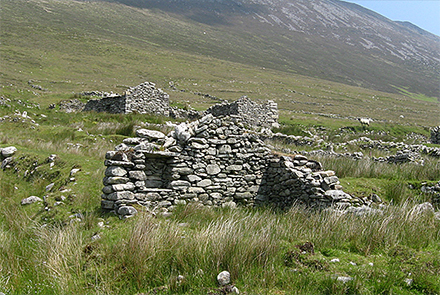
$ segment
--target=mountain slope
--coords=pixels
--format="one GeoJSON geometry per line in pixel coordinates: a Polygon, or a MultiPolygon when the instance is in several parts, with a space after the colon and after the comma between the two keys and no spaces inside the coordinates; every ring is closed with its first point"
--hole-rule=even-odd
{"type": "Polygon", "coordinates": [[[177,0],[115,0],[115,2],[137,7],[163,11],[185,20],[199,23],[201,30],[208,28],[218,31],[205,37],[205,43],[190,39],[182,40],[185,46],[192,41],[198,53],[212,54],[223,57],[221,51],[229,53],[228,59],[270,67],[370,88],[392,92],[396,92],[396,87],[431,96],[440,97],[438,85],[440,84],[440,38],[408,23],[392,21],[376,13],[355,4],[336,0],[275,0],[193,0],[189,1],[177,0]],[[222,37],[218,34],[224,34],[241,43],[238,50],[229,42],[215,42],[222,37]]]}

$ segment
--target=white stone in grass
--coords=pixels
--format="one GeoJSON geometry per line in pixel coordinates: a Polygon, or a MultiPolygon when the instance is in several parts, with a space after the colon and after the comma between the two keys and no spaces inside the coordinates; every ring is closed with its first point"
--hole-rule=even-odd
{"type": "Polygon", "coordinates": [[[4,158],[7,158],[12,156],[17,152],[17,148],[16,148],[12,146],[4,148],[1,149],[1,153],[4,158]]]}
{"type": "Polygon", "coordinates": [[[339,281],[343,283],[346,283],[353,280],[353,278],[348,276],[339,276],[338,278],[337,276],[337,281],[339,281]]]}
{"type": "Polygon", "coordinates": [[[330,260],[330,262],[334,263],[339,262],[341,261],[337,258],[333,258],[335,259],[330,260]]]}
{"type": "Polygon", "coordinates": [[[220,286],[224,286],[230,284],[231,280],[230,273],[227,271],[223,271],[217,275],[217,280],[220,286]]]}
{"type": "Polygon", "coordinates": [[[37,202],[41,202],[44,201],[40,198],[36,196],[31,196],[22,200],[21,201],[21,205],[27,205],[32,204],[37,202]]]}

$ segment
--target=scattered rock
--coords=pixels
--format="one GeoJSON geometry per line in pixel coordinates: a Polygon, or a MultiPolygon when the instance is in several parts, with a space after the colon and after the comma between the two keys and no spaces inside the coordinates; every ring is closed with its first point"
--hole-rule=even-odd
{"type": "Polygon", "coordinates": [[[21,201],[21,205],[27,205],[32,204],[38,202],[42,202],[44,201],[40,198],[36,196],[31,196],[22,200],[21,201]]]}
{"type": "Polygon", "coordinates": [[[353,278],[348,276],[338,276],[337,279],[337,281],[339,281],[343,283],[346,283],[353,280],[353,278]]]}
{"type": "Polygon", "coordinates": [[[130,217],[136,215],[138,212],[134,207],[130,206],[121,206],[118,210],[118,214],[123,216],[126,217],[130,217]]]}
{"type": "Polygon", "coordinates": [[[1,154],[3,158],[7,158],[11,157],[17,152],[17,148],[13,146],[9,146],[11,147],[1,148],[0,151],[1,149],[1,154]]]}
{"type": "Polygon", "coordinates": [[[231,277],[229,272],[227,271],[223,271],[217,275],[217,280],[220,286],[225,286],[231,283],[231,277]]]}

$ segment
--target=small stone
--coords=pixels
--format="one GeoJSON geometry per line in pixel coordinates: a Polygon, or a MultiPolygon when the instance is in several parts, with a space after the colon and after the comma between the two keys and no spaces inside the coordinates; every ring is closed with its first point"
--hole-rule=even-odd
{"type": "Polygon", "coordinates": [[[47,185],[45,189],[47,193],[48,192],[51,191],[55,184],[54,183],[50,183],[52,184],[47,185]]]}
{"type": "Polygon", "coordinates": [[[31,196],[22,200],[21,201],[21,205],[27,205],[32,204],[37,202],[41,202],[44,201],[40,198],[36,196],[31,196]]]}
{"type": "Polygon", "coordinates": [[[1,151],[1,155],[5,158],[11,157],[12,156],[17,152],[17,148],[13,147],[15,146],[9,146],[11,147],[2,148],[1,151]]]}
{"type": "Polygon", "coordinates": [[[329,261],[333,263],[340,262],[340,259],[336,258],[332,259],[329,261]]]}
{"type": "Polygon", "coordinates": [[[126,174],[127,176],[127,171],[124,169],[120,167],[116,166],[108,166],[105,172],[105,176],[110,177],[124,177],[126,174]]]}
{"type": "Polygon", "coordinates": [[[132,216],[138,213],[138,212],[134,207],[130,206],[122,206],[118,209],[118,215],[129,216],[127,215],[132,216]]]}
{"type": "Polygon", "coordinates": [[[72,169],[70,172],[70,176],[74,176],[76,174],[80,171],[81,171],[81,169],[75,168],[76,169],[72,169]]]}
{"type": "Polygon", "coordinates": [[[97,240],[102,238],[101,237],[99,234],[97,234],[93,236],[92,235],[91,240],[92,242],[97,240]]]}
{"type": "Polygon", "coordinates": [[[221,169],[220,168],[217,164],[209,164],[211,165],[207,165],[206,170],[207,174],[211,175],[215,175],[219,173],[220,173],[221,169]]]}
{"type": "Polygon", "coordinates": [[[341,281],[342,283],[346,283],[354,279],[352,277],[344,276],[339,276],[338,278],[337,276],[337,281],[341,281]]]}
{"type": "Polygon", "coordinates": [[[143,181],[147,179],[145,172],[140,170],[133,170],[135,171],[130,171],[129,174],[129,178],[137,180],[139,180],[143,181]]]}
{"type": "Polygon", "coordinates": [[[230,273],[227,271],[223,271],[217,275],[217,280],[220,286],[225,286],[229,284],[230,284],[231,280],[230,273]]]}
{"type": "Polygon", "coordinates": [[[213,182],[209,179],[206,179],[202,180],[199,182],[197,184],[198,187],[207,187],[211,185],[212,183],[213,182]]]}

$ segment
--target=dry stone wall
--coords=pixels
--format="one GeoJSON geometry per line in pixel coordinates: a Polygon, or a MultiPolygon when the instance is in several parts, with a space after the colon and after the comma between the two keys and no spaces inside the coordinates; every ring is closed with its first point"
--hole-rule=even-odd
{"type": "Polygon", "coordinates": [[[275,128],[279,127],[278,120],[278,106],[274,101],[270,100],[266,103],[262,105],[252,101],[244,95],[238,100],[232,103],[224,103],[215,105],[209,108],[206,112],[206,114],[212,114],[217,117],[236,115],[241,117],[244,123],[249,126],[258,126],[262,127],[275,128]]]}
{"type": "Polygon", "coordinates": [[[207,206],[235,207],[239,205],[248,206],[267,205],[283,209],[289,208],[294,204],[302,204],[309,207],[325,208],[335,204],[344,207],[362,202],[343,192],[338,179],[333,171],[324,171],[319,163],[300,155],[289,157],[275,154],[252,132],[244,128],[243,119],[239,116],[215,117],[210,114],[194,122],[177,125],[174,130],[167,135],[157,131],[142,129],[136,131],[137,137],[126,139],[112,151],[107,152],[105,163],[107,167],[103,183],[102,208],[115,211],[122,216],[129,216],[137,211],[130,205],[135,203],[152,209],[171,210],[178,204],[197,203],[207,206]]]}
{"type": "MultiPolygon", "coordinates": [[[[111,95],[98,100],[90,100],[84,107],[83,111],[91,111],[115,113],[129,113],[152,114],[175,118],[183,118],[196,119],[200,118],[203,114],[194,110],[187,110],[171,107],[169,101],[169,95],[160,89],[153,83],[149,82],[145,82],[126,91],[124,95],[111,95]]],[[[235,115],[240,116],[242,120],[247,126],[262,127],[278,127],[278,111],[277,104],[273,101],[269,101],[265,104],[259,104],[252,101],[245,96],[232,103],[224,103],[212,106],[204,114],[212,114],[216,117],[235,115]]]]}
{"type": "Polygon", "coordinates": [[[440,144],[440,126],[437,126],[431,129],[431,142],[435,144],[440,144]]]}

